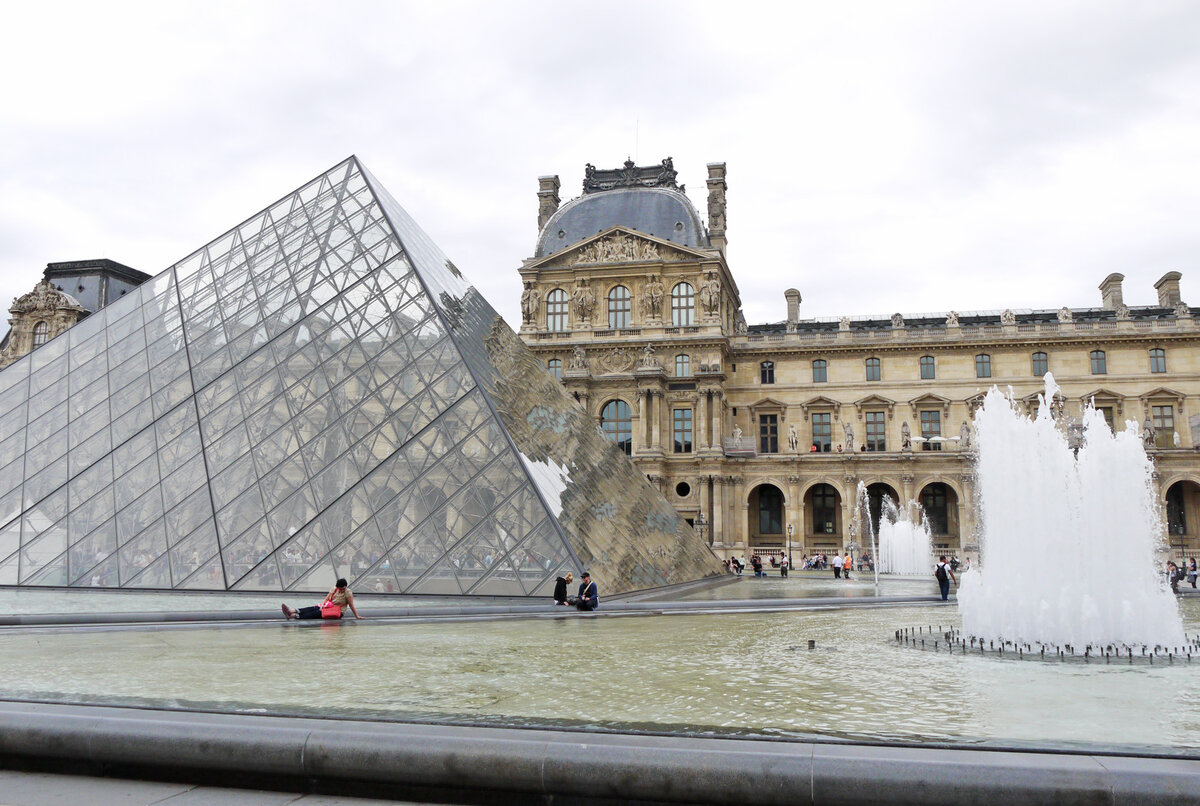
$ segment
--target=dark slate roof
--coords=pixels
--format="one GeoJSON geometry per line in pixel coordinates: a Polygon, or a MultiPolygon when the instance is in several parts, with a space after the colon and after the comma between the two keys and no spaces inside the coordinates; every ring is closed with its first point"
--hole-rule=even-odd
{"type": "MultiPolygon", "coordinates": [[[[797,333],[838,332],[840,322],[837,316],[817,319],[802,320],[797,323],[797,333]]],[[[941,328],[945,326],[947,313],[903,315],[906,328],[941,328]]],[[[1050,310],[1028,310],[1014,311],[1017,324],[1036,324],[1058,322],[1058,309],[1050,310]]],[[[961,326],[997,325],[1001,324],[1001,311],[959,313],[958,319],[961,326]]],[[[1155,306],[1129,308],[1131,320],[1150,320],[1176,318],[1174,309],[1155,306]]],[[[890,329],[892,325],[890,316],[884,317],[850,317],[850,327],[852,331],[890,329]]],[[[1116,321],[1116,311],[1098,308],[1071,309],[1074,321],[1116,321]]],[[[752,334],[767,333],[785,333],[787,328],[786,321],[748,326],[748,332],[752,334]]]]}
{"type": "Polygon", "coordinates": [[[560,251],[612,227],[619,225],[681,245],[696,248],[706,248],[710,246],[701,218],[687,196],[676,190],[661,188],[619,188],[588,194],[572,200],[561,206],[548,221],[539,235],[534,257],[540,258],[560,251]]]}

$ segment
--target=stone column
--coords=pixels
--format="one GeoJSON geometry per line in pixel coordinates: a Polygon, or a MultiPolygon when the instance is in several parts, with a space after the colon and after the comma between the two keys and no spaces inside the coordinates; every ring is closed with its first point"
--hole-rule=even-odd
{"type": "Polygon", "coordinates": [[[649,390],[648,393],[651,397],[651,419],[652,425],[651,446],[658,449],[662,449],[661,431],[663,400],[663,396],[661,392],[657,390],[649,390]]]}
{"type": "Polygon", "coordinates": [[[708,523],[708,531],[705,536],[710,546],[714,541],[713,520],[710,509],[710,500],[709,487],[712,477],[703,475],[699,477],[699,512],[708,523]]]}
{"type": "Polygon", "coordinates": [[[637,443],[634,447],[635,451],[643,449],[648,447],[648,440],[647,421],[648,415],[646,395],[645,390],[637,390],[638,426],[635,430],[637,437],[637,443]]]}
{"type": "Polygon", "coordinates": [[[706,391],[701,391],[697,398],[695,416],[697,428],[696,441],[696,450],[698,451],[708,447],[708,437],[709,431],[708,427],[709,395],[706,391]]]}
{"type": "Polygon", "coordinates": [[[724,518],[726,478],[715,475],[711,477],[713,486],[712,495],[712,522],[711,526],[714,541],[718,541],[727,544],[729,543],[724,532],[724,518]]]}

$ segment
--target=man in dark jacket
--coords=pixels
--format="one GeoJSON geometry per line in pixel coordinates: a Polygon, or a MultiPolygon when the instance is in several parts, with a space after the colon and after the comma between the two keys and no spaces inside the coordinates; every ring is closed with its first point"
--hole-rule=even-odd
{"type": "Polygon", "coordinates": [[[569,571],[565,577],[557,577],[553,596],[555,605],[567,605],[568,589],[569,584],[573,581],[573,574],[569,571]]]}
{"type": "Polygon", "coordinates": [[[592,611],[598,609],[598,589],[596,583],[591,580],[589,572],[585,571],[582,575],[576,605],[577,608],[582,611],[592,611]]]}

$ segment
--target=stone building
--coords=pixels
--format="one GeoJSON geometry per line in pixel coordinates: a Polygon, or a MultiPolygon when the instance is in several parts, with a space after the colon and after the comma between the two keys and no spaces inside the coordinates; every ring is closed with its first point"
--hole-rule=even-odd
{"type": "Polygon", "coordinates": [[[0,369],[68,329],[83,318],[119,298],[149,279],[149,275],[107,259],[48,263],[42,278],[30,292],[15,299],[10,309],[10,330],[0,342],[0,369]]]}
{"type": "Polygon", "coordinates": [[[1032,409],[1049,371],[1062,389],[1058,404],[1067,418],[1078,418],[1089,400],[1119,429],[1134,421],[1148,441],[1171,549],[1175,554],[1200,552],[1200,327],[1180,293],[1180,273],[1170,271],[1157,282],[1158,305],[1130,307],[1122,301],[1122,275],[1113,273],[1100,284],[1100,306],[939,314],[919,317],[805,319],[800,316],[801,293],[785,290],[786,320],[747,326],[737,285],[726,258],[726,165],[707,165],[707,223],[691,204],[669,158],[657,166],[600,170],[587,165],[582,195],[561,204],[557,175],[539,178],[539,232],[533,256],[522,263],[522,337],[617,443],[721,554],[835,552],[858,542],[855,496],[859,482],[866,484],[876,512],[882,496],[921,502],[933,529],[935,548],[970,555],[976,551],[971,417],[990,386],[1010,387],[1032,409]]]}

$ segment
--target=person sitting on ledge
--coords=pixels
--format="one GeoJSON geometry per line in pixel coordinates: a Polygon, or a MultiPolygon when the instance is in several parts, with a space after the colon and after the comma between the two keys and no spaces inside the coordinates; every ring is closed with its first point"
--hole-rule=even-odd
{"type": "Polygon", "coordinates": [[[356,609],[352,592],[349,590],[347,580],[340,577],[327,596],[325,600],[338,608],[336,615],[322,616],[322,606],[311,606],[298,609],[290,608],[286,603],[282,605],[282,611],[287,619],[314,619],[327,618],[340,619],[344,613],[345,608],[349,607],[357,620],[361,618],[356,609]]]}
{"type": "Polygon", "coordinates": [[[568,586],[573,580],[573,574],[569,571],[565,577],[557,577],[553,595],[554,604],[564,606],[568,605],[568,586]]]}
{"type": "Polygon", "coordinates": [[[575,603],[576,608],[581,611],[593,611],[598,609],[598,588],[595,582],[591,579],[589,571],[584,571],[581,577],[581,583],[575,603]]]}

